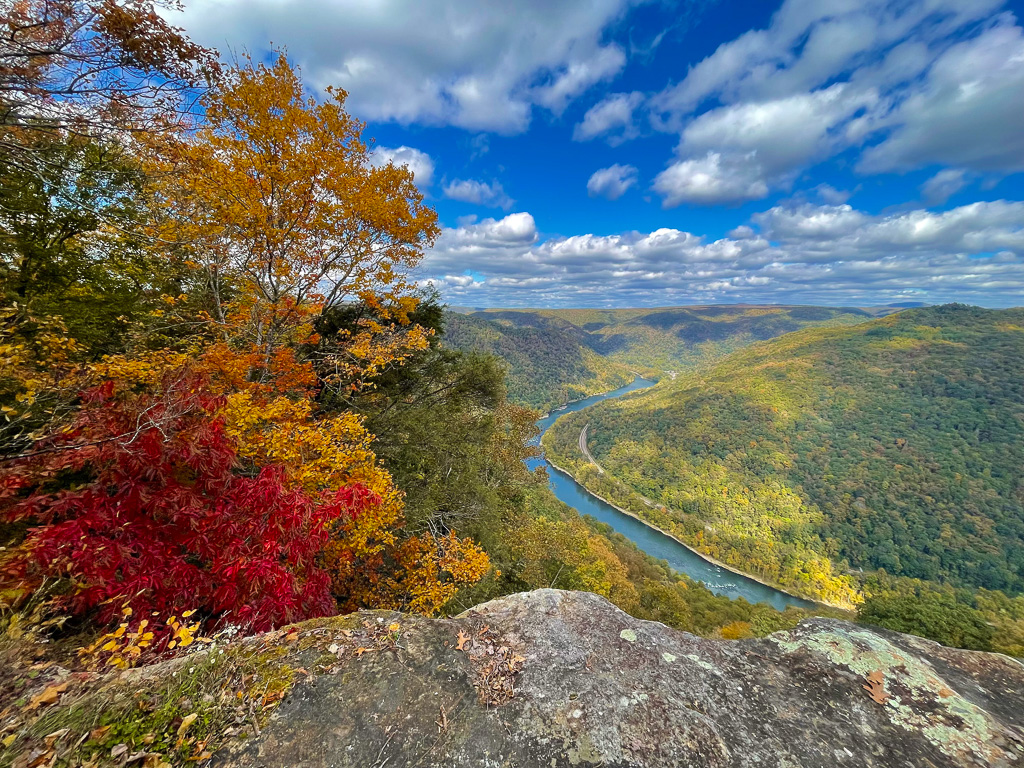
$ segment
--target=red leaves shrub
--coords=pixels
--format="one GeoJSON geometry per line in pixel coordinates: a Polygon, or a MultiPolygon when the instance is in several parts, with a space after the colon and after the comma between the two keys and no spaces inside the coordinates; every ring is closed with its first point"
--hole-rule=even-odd
{"type": "Polygon", "coordinates": [[[119,393],[111,381],[85,394],[85,403],[72,429],[36,447],[36,455],[0,471],[0,520],[32,523],[23,545],[6,561],[0,581],[30,589],[45,577],[67,577],[74,587],[62,598],[61,609],[105,623],[117,616],[126,601],[138,617],[152,611],[166,616],[196,607],[210,624],[239,624],[252,632],[336,611],[327,573],[316,563],[333,520],[351,519],[380,500],[363,486],[351,486],[317,499],[287,485],[280,468],[263,468],[254,478],[235,474],[236,454],[218,412],[223,402],[209,392],[201,376],[181,374],[152,393],[119,393]]]}

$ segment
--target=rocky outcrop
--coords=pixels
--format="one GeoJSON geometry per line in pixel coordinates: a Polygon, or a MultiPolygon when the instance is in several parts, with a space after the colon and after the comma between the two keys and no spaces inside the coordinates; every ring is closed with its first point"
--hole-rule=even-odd
{"type": "Polygon", "coordinates": [[[1001,655],[954,650],[920,639],[833,620],[816,619],[761,640],[711,641],[630,617],[600,597],[585,593],[542,590],[498,599],[448,621],[366,613],[362,632],[320,626],[312,651],[319,660],[302,682],[296,684],[257,736],[219,751],[213,763],[224,766],[350,766],[359,768],[413,766],[709,766],[849,766],[853,767],[1024,766],[1024,665],[1001,655]]]}

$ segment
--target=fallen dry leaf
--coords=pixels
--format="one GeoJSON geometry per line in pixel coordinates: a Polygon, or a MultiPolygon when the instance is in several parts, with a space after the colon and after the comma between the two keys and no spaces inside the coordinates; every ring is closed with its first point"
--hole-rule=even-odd
{"type": "Polygon", "coordinates": [[[26,707],[26,711],[32,711],[42,706],[48,706],[54,704],[59,700],[60,696],[69,686],[66,682],[59,685],[50,685],[44,691],[32,698],[26,707]]]}
{"type": "Polygon", "coordinates": [[[89,733],[89,739],[100,742],[103,741],[107,734],[111,729],[112,726],[106,726],[98,727],[89,733]]]}
{"type": "Polygon", "coordinates": [[[177,730],[177,735],[180,740],[184,735],[192,724],[194,723],[198,716],[197,713],[192,713],[184,718],[177,730]]]}
{"type": "Polygon", "coordinates": [[[884,704],[892,696],[884,690],[884,676],[880,671],[876,671],[867,675],[868,685],[861,686],[869,692],[870,697],[877,703],[884,704]]]}
{"type": "Polygon", "coordinates": [[[466,649],[467,643],[471,640],[471,636],[460,630],[458,634],[458,641],[456,647],[457,650],[465,651],[466,649]]]}
{"type": "Polygon", "coordinates": [[[70,732],[70,728],[64,728],[53,732],[45,736],[44,739],[47,748],[52,749],[55,743],[70,732]]]}

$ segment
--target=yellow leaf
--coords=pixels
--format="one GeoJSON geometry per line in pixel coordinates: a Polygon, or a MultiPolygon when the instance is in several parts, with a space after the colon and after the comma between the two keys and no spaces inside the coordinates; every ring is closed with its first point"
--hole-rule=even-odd
{"type": "Polygon", "coordinates": [[[180,740],[184,735],[192,724],[194,723],[198,716],[197,713],[192,713],[182,719],[181,723],[177,730],[177,735],[180,740]]]}

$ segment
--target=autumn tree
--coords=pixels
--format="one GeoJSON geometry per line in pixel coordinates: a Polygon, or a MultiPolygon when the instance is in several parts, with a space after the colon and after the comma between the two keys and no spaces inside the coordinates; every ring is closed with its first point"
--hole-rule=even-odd
{"type": "Polygon", "coordinates": [[[202,274],[210,327],[218,340],[203,352],[202,363],[225,393],[225,421],[242,461],[255,467],[284,466],[289,482],[312,494],[357,483],[381,500],[371,511],[335,525],[325,555],[334,593],[345,608],[381,606],[434,612],[463,584],[478,579],[489,565],[481,548],[450,530],[416,537],[404,532],[403,494],[377,459],[362,415],[347,407],[324,409],[324,392],[356,392],[430,345],[431,332],[409,317],[419,303],[405,277],[437,235],[436,213],[425,204],[407,168],[371,165],[368,145],[361,138],[362,125],[344,111],[345,92],[330,92],[323,103],[307,95],[297,74],[282,55],[270,66],[248,63],[233,70],[203,99],[207,124],[188,139],[165,146],[153,168],[163,215],[162,235],[179,243],[179,250],[202,274]],[[351,313],[354,322],[322,328],[327,313],[351,313]]]}
{"type": "MultiPolygon", "coordinates": [[[[425,331],[407,321],[416,300],[408,295],[405,276],[437,234],[436,213],[425,204],[407,168],[371,166],[368,147],[361,139],[362,125],[344,110],[345,92],[331,92],[322,104],[309,95],[283,55],[271,66],[246,62],[230,72],[204,98],[206,125],[186,140],[170,142],[151,166],[158,181],[154,190],[164,218],[161,230],[202,274],[209,321],[219,341],[205,352],[204,360],[228,393],[229,426],[239,443],[240,456],[258,465],[277,462],[291,468],[301,484],[330,487],[350,480],[373,460],[360,419],[348,413],[321,419],[310,398],[326,386],[353,386],[427,344],[425,331]],[[317,371],[302,349],[315,339],[313,321],[328,308],[356,301],[379,308],[377,319],[363,323],[323,353],[317,371]]],[[[357,477],[388,499],[388,478],[357,477]]]]}
{"type": "MultiPolygon", "coordinates": [[[[406,296],[405,272],[417,263],[439,232],[434,211],[424,203],[408,168],[370,164],[370,149],[360,136],[363,126],[344,110],[345,92],[329,90],[323,104],[308,94],[283,54],[271,66],[247,63],[229,72],[220,86],[204,97],[206,123],[190,140],[170,145],[160,170],[172,170],[160,192],[170,218],[169,228],[203,270],[212,291],[212,315],[227,339],[256,348],[268,359],[279,346],[299,339],[322,309],[356,301],[387,308],[395,320],[403,323],[413,303],[406,296]]],[[[351,346],[365,346],[363,358],[371,359],[370,333],[351,346]]]]}
{"type": "Polygon", "coordinates": [[[155,612],[161,620],[195,608],[210,625],[229,622],[254,631],[336,611],[328,573],[317,563],[333,522],[355,519],[380,501],[373,493],[356,483],[314,495],[288,485],[280,467],[266,466],[254,477],[235,473],[236,455],[222,416],[223,398],[212,393],[204,377],[184,368],[142,387],[136,382],[111,379],[83,394],[84,405],[67,429],[38,443],[31,456],[0,468],[0,522],[19,522],[30,525],[26,539],[0,559],[0,592],[29,591],[45,578],[63,580],[68,587],[57,599],[58,607],[76,616],[93,617],[102,625],[120,614],[125,604],[141,617],[155,612]]]}
{"type": "Polygon", "coordinates": [[[0,163],[28,172],[48,167],[48,162],[35,151],[40,133],[62,139],[73,137],[101,140],[136,132],[162,132],[181,123],[190,115],[196,88],[204,85],[219,68],[211,52],[191,42],[180,30],[167,23],[157,10],[178,8],[172,0],[15,0],[0,9],[0,163]]]}

